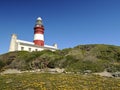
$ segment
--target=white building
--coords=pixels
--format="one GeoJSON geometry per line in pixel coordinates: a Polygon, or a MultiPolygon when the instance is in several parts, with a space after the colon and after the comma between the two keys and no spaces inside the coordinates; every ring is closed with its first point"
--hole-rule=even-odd
{"type": "Polygon", "coordinates": [[[30,51],[28,52],[36,51],[49,50],[54,51],[58,49],[57,44],[52,45],[54,46],[44,45],[44,27],[42,23],[42,19],[39,17],[38,16],[34,29],[34,42],[30,42],[22,40],[17,39],[17,35],[16,34],[12,34],[11,41],[10,43],[9,52],[14,51],[30,51]]]}

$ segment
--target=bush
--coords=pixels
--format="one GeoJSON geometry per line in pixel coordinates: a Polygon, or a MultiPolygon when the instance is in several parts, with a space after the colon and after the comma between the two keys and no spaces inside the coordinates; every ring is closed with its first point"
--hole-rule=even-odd
{"type": "Polygon", "coordinates": [[[104,64],[98,62],[84,61],[79,61],[75,63],[73,63],[67,67],[67,71],[71,71],[74,72],[72,71],[78,72],[82,72],[82,73],[87,70],[91,70],[93,72],[99,72],[104,71],[105,67],[104,68],[104,64]]]}
{"type": "Polygon", "coordinates": [[[0,70],[1,70],[3,66],[4,68],[5,64],[4,62],[0,60],[0,70]]]}

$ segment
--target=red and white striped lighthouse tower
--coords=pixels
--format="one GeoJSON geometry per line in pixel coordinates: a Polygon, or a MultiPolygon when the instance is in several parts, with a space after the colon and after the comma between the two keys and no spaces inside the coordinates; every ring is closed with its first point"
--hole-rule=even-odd
{"type": "Polygon", "coordinates": [[[41,17],[38,17],[34,28],[34,41],[33,41],[35,45],[40,46],[44,46],[44,26],[43,26],[41,17]]]}

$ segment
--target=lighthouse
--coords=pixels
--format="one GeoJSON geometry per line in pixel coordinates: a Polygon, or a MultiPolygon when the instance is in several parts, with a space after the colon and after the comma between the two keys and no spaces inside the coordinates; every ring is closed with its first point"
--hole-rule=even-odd
{"type": "Polygon", "coordinates": [[[36,23],[34,27],[34,38],[33,42],[31,42],[23,40],[18,39],[17,35],[16,34],[12,34],[11,41],[10,40],[10,45],[9,52],[14,51],[30,51],[28,52],[36,51],[49,50],[53,51],[58,50],[57,44],[51,45],[53,46],[49,45],[45,45],[44,42],[44,28],[41,17],[38,17],[36,21],[36,23]]]}
{"type": "Polygon", "coordinates": [[[44,46],[44,28],[41,17],[38,17],[36,21],[36,23],[34,29],[34,41],[33,41],[36,46],[44,46]]]}

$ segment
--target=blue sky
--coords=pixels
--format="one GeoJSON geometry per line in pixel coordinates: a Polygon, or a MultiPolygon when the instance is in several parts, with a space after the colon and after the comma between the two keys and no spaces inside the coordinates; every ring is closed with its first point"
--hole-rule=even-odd
{"type": "Polygon", "coordinates": [[[17,34],[19,39],[28,41],[32,42],[33,40],[33,28],[35,24],[36,19],[38,16],[42,17],[44,26],[45,28],[45,44],[52,45],[53,43],[57,43],[59,48],[61,49],[66,48],[73,47],[77,45],[86,44],[109,44],[116,45],[120,46],[120,0],[0,0],[0,38],[1,36],[0,43],[0,54],[4,53],[8,51],[10,42],[11,34],[13,33],[17,34]]]}

